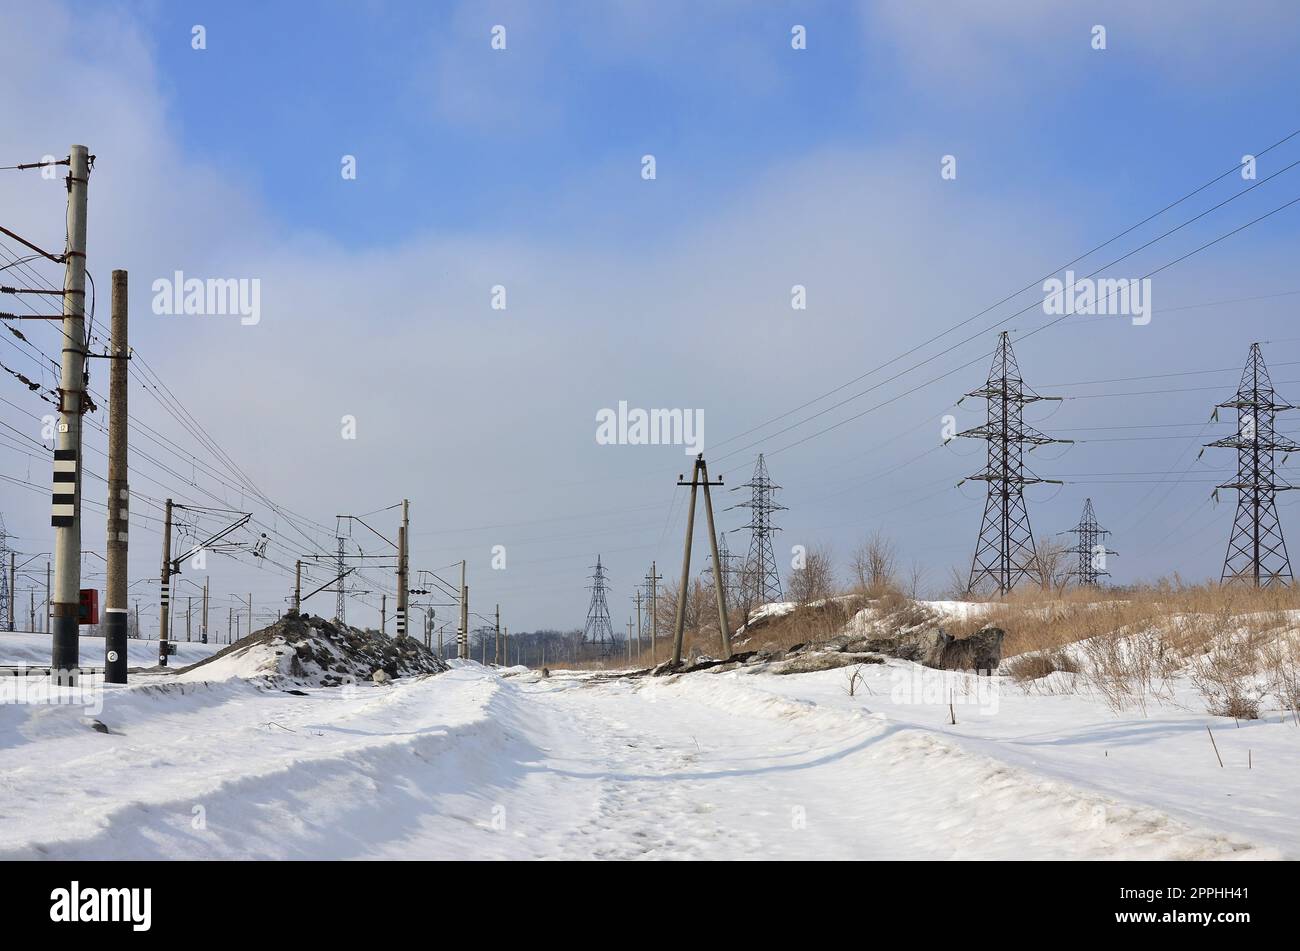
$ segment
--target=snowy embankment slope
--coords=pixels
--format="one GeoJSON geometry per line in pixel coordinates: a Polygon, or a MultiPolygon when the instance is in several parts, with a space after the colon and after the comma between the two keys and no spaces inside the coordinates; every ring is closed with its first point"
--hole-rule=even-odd
{"type": "Polygon", "coordinates": [[[947,699],[911,704],[888,694],[916,669],[902,662],[864,667],[867,685],[848,698],[843,670],[783,677],[742,670],[667,678],[611,679],[591,674],[504,677],[471,663],[441,675],[288,693],[261,681],[179,682],[169,674],[144,674],[125,687],[107,687],[101,719],[112,733],[94,732],[74,707],[0,706],[0,857],[399,858],[1199,858],[1300,856],[1294,728],[1265,724],[1234,732],[1256,736],[1254,770],[1246,770],[1241,738],[1216,730],[1227,768],[1216,767],[1201,719],[1190,715],[1121,720],[1085,698],[1028,696],[1006,687],[990,715],[956,695],[957,727],[947,725],[947,699]]]}

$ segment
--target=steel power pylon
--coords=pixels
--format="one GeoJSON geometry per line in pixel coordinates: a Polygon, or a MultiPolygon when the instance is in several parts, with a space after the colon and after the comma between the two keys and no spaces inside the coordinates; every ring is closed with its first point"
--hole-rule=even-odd
{"type": "MultiPolygon", "coordinates": [[[[740,556],[730,551],[726,541],[726,532],[721,532],[718,537],[718,549],[723,579],[723,589],[728,604],[733,605],[737,603],[737,586],[741,573],[736,563],[740,560],[740,556]]],[[[703,574],[708,577],[708,584],[711,589],[714,582],[712,564],[705,567],[703,574]]]]}
{"type": "Polygon", "coordinates": [[[772,543],[772,535],[780,529],[772,524],[772,515],[787,508],[776,503],[774,496],[781,486],[774,484],[769,477],[763,454],[759,453],[750,482],[733,487],[732,491],[743,488],[751,489],[750,501],[738,504],[730,508],[749,508],[751,513],[749,528],[751,534],[749,551],[745,561],[742,583],[755,604],[779,601],[783,598],[780,576],[772,543]]]}
{"type": "Polygon", "coordinates": [[[1071,572],[1081,586],[1098,587],[1099,578],[1110,576],[1105,567],[1106,558],[1118,554],[1106,547],[1105,541],[1110,532],[1102,528],[1096,518],[1091,499],[1087,498],[1085,502],[1079,523],[1074,527],[1060,534],[1076,534],[1076,544],[1071,550],[1077,557],[1077,568],[1071,572]]]}
{"type": "Polygon", "coordinates": [[[589,587],[592,593],[582,640],[583,644],[590,643],[596,646],[602,656],[608,656],[615,650],[615,639],[606,596],[607,578],[599,555],[589,587]]]}
{"type": "Polygon", "coordinates": [[[337,546],[337,557],[336,566],[338,574],[336,601],[335,621],[341,625],[346,623],[346,591],[344,577],[346,573],[345,563],[345,538],[341,536],[336,536],[337,546]]]}
{"type": "Polygon", "coordinates": [[[1258,343],[1252,343],[1238,390],[1232,399],[1216,406],[1215,418],[1220,408],[1236,408],[1238,413],[1237,433],[1233,436],[1212,442],[1207,446],[1236,448],[1238,455],[1238,473],[1235,481],[1220,485],[1215,489],[1232,488],[1238,490],[1238,503],[1221,578],[1222,583],[1245,583],[1258,587],[1292,584],[1293,576],[1275,504],[1276,492],[1295,488],[1275,475],[1274,452],[1296,452],[1300,445],[1275,431],[1275,414],[1296,407],[1278,400],[1258,343]]]}
{"type": "Polygon", "coordinates": [[[992,590],[1004,596],[1027,578],[1043,583],[1042,566],[1038,560],[1023,492],[1025,485],[1048,482],[1060,484],[1058,480],[1040,479],[1024,467],[1025,447],[1072,441],[1050,438],[1022,421],[1025,404],[1061,398],[1040,396],[1024,384],[1009,339],[1009,333],[1001,332],[990,375],[984,387],[965,395],[987,400],[987,423],[955,435],[985,440],[989,446],[985,470],[966,478],[988,483],[987,501],[968,583],[968,592],[992,590]]]}
{"type": "Polygon", "coordinates": [[[8,544],[8,538],[3,516],[0,516],[0,623],[12,629],[9,622],[13,614],[13,610],[15,593],[10,590],[9,581],[9,573],[11,561],[11,556],[8,544]]]}

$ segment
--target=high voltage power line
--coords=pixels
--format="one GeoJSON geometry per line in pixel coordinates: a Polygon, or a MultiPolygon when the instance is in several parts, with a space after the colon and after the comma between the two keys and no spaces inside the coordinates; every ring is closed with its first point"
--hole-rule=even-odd
{"type": "MultiPolygon", "coordinates": [[[[157,459],[146,457],[146,461],[155,466],[160,473],[175,479],[216,500],[229,501],[199,485],[197,470],[202,465],[205,478],[211,479],[225,490],[249,495],[286,524],[286,531],[301,537],[311,547],[322,552],[327,550],[320,539],[333,536],[328,528],[277,504],[258,487],[248,475],[197,421],[142,359],[140,364],[144,378],[137,381],[162,409],[175,420],[216,463],[215,468],[180,449],[164,437],[151,440],[168,452],[195,465],[196,473],[189,481],[178,471],[157,459]],[[229,480],[218,471],[223,470],[229,475],[229,480]]],[[[805,408],[812,406],[921,350],[928,345],[969,324],[1035,286],[1034,282],[986,309],[958,323],[898,356],[814,399],[728,439],[719,445],[731,443],[783,420],[805,408]]],[[[758,441],[731,451],[721,458],[727,458],[759,445],[768,440],[802,426],[878,388],[901,378],[907,374],[975,339],[979,334],[967,338],[933,356],[921,361],[892,377],[806,417],[758,441]]],[[[782,452],[825,434],[935,382],[953,374],[984,358],[988,354],[981,354],[972,360],[893,398],[779,448],[768,453],[782,452]]],[[[1193,197],[1237,170],[1239,166],[1234,166],[1175,201],[1062,266],[1064,268],[1084,259],[1193,197]]],[[[1293,163],[1238,192],[1226,199],[1104,266],[1109,267],[1150,246],[1256,188],[1294,168],[1298,163],[1293,163]]],[[[1243,230],[1300,201],[1295,199],[1199,247],[1151,272],[1153,274],[1173,265],[1243,230]]],[[[270,532],[278,542],[288,548],[296,545],[283,533],[271,527],[270,532]]],[[[679,493],[674,493],[669,505],[664,530],[665,535],[671,522],[679,493]]],[[[1300,132],[1299,129],[1256,154],[1263,155],[1288,141],[1300,132]]],[[[1221,372],[1215,369],[1172,374],[1154,374],[1147,378],[1151,379],[1168,376],[1221,372]]],[[[1020,340],[1061,323],[1059,318],[1023,335],[1020,340]]],[[[1041,303],[1036,302],[991,326],[997,327],[1041,303]]],[[[882,477],[910,464],[904,463],[878,473],[874,478],[882,477]]],[[[1084,394],[1070,399],[1085,399],[1117,394],[1084,394]]],[[[1193,388],[1178,390],[1155,390],[1146,392],[1190,392],[1193,388]]],[[[97,339],[91,325],[87,329],[87,339],[97,339]]],[[[20,261],[21,268],[29,269],[33,260],[20,261]]],[[[154,479],[160,487],[166,485],[165,481],[154,479]]],[[[487,530],[486,529],[465,529],[456,531],[470,531],[487,530]]],[[[533,521],[546,522],[554,519],[540,519],[533,521]]],[[[643,506],[639,508],[658,508],[658,506],[643,506]]],[[[1152,438],[1185,438],[1180,436],[1152,438]]],[[[15,271],[20,270],[20,266],[14,266],[15,271]]],[[[1103,441],[1101,438],[1087,441],[1103,441]]],[[[52,366],[55,362],[47,357],[52,366]]],[[[1129,379],[1143,379],[1143,377],[1134,377],[1129,379]]],[[[25,341],[19,336],[20,343],[25,341]]],[[[263,528],[265,523],[258,522],[263,528]]],[[[986,328],[981,334],[992,328],[986,328]]]]}

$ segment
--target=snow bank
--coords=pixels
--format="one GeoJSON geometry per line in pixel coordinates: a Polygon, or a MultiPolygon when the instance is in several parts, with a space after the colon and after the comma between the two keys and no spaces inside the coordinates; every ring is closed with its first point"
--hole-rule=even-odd
{"type": "MultiPolygon", "coordinates": [[[[52,636],[44,633],[4,632],[0,634],[0,665],[48,666],[51,662],[52,636]]],[[[181,641],[173,641],[178,651],[170,663],[178,667],[195,663],[211,656],[221,649],[221,645],[181,641]]],[[[158,657],[158,640],[128,639],[128,667],[155,667],[158,657]]],[[[101,667],[105,662],[105,642],[103,637],[81,636],[80,641],[80,662],[89,667],[101,667]]]]}

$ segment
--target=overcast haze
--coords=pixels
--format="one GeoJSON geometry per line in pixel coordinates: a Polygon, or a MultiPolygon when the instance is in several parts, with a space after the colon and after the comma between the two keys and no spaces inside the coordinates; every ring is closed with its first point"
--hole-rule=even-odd
{"type": "MultiPolygon", "coordinates": [[[[790,545],[830,544],[840,560],[877,528],[925,568],[925,591],[944,592],[953,566],[968,570],[982,511],[982,483],[956,484],[983,465],[983,445],[965,440],[939,446],[944,414],[976,426],[984,405],[959,396],[984,382],[999,320],[1007,320],[1026,381],[1040,392],[1074,398],[1028,412],[1034,426],[1077,443],[1034,452],[1033,470],[1066,483],[1029,490],[1031,523],[1040,540],[1074,525],[1086,496],[1111,534],[1113,580],[1218,577],[1236,498],[1209,499],[1234,464],[1231,451],[1196,449],[1228,428],[1201,425],[1235,389],[1250,341],[1261,340],[1281,396],[1300,400],[1296,205],[1154,276],[1152,321],[1076,316],[1038,334],[1044,276],[1300,128],[1300,18],[1290,2],[1025,3],[527,3],[266,5],[248,3],[8,4],[0,14],[0,165],[35,161],[83,142],[98,156],[90,186],[88,261],[98,292],[96,330],[106,332],[111,269],[130,270],[133,345],[255,483],[305,530],[137,437],[131,443],[174,471],[133,455],[132,489],[217,504],[190,480],[273,527],[268,554],[279,564],[333,545],[334,517],[411,501],[413,570],[468,560],[472,608],[519,630],[582,626],[589,569],[599,553],[610,570],[616,631],[652,558],[669,581],[679,573],[684,504],[675,479],[690,463],[680,446],[598,446],[595,414],[619,406],[703,410],[705,457],[729,485],[745,481],[759,450],[782,489],[778,559],[788,568],[790,545]],[[151,282],[174,274],[261,280],[261,320],[153,315],[151,282]],[[1037,286],[947,337],[803,410],[793,411],[1032,283],[1037,286]],[[807,310],[791,309],[791,286],[807,288],[807,310]],[[491,569],[492,545],[506,546],[507,569],[491,569]],[[794,24],[806,27],[807,49],[790,48],[794,24]],[[206,27],[206,50],[191,49],[193,25],[206,27]],[[342,417],[355,416],[357,439],[340,438],[342,417]],[[1091,48],[1095,24],[1106,26],[1107,49],[1091,48]],[[490,48],[496,24],[506,27],[507,49],[490,48]],[[507,289],[506,310],[490,307],[495,285],[507,289]],[[943,156],[956,157],[956,178],[940,177],[943,156]],[[347,155],[356,156],[356,180],[339,174],[347,155]],[[655,156],[656,178],[641,177],[645,154],[655,156]]],[[[1300,196],[1300,168],[1270,181],[1104,272],[1137,278],[1300,196]]],[[[0,505],[19,552],[49,552],[49,460],[6,428],[0,473],[0,505]]],[[[34,172],[0,171],[0,224],[49,248],[62,249],[65,190],[34,172]]],[[[219,631],[232,593],[252,592],[260,612],[285,608],[293,580],[271,564],[211,556],[219,631]]],[[[1074,267],[1082,276],[1252,184],[1236,173],[1074,267]]],[[[158,511],[136,500],[130,579],[157,576],[158,511]]],[[[0,420],[37,439],[45,404],[4,374],[0,420]]],[[[213,464],[142,389],[132,390],[132,413],[213,464]]],[[[1259,181],[1300,159],[1300,136],[1259,158],[1259,181]]],[[[0,362],[56,385],[7,335],[0,362]]],[[[377,624],[378,591],[350,604],[349,621],[377,624]]],[[[103,551],[103,512],[85,514],[85,547],[103,551]]],[[[58,331],[37,327],[31,339],[54,354],[58,331]]],[[[1282,498],[1283,529],[1296,531],[1294,499],[1282,498]]],[[[94,360],[92,388],[107,389],[107,368],[94,360]]],[[[394,511],[366,520],[393,534],[394,511]]],[[[738,510],[720,515],[721,529],[745,524],[738,510]]],[[[143,582],[130,591],[148,605],[157,593],[143,582]]],[[[89,480],[85,497],[102,502],[104,484],[89,480]]],[[[330,594],[306,606],[330,615],[330,594]]]]}

